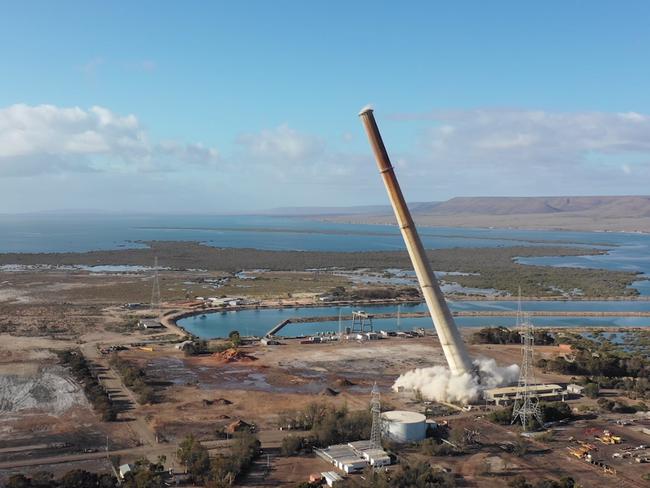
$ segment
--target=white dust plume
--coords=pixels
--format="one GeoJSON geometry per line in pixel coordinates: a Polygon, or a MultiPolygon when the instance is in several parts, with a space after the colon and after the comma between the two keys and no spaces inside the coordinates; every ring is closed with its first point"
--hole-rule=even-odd
{"type": "Polygon", "coordinates": [[[417,390],[428,400],[466,404],[480,399],[480,390],[509,384],[515,382],[519,375],[519,366],[515,364],[505,367],[498,367],[494,359],[481,358],[474,361],[479,371],[480,377],[480,385],[478,378],[468,373],[460,374],[452,374],[448,368],[443,366],[437,366],[425,368],[418,368],[402,374],[393,385],[393,390],[403,389],[413,391],[417,390]]]}

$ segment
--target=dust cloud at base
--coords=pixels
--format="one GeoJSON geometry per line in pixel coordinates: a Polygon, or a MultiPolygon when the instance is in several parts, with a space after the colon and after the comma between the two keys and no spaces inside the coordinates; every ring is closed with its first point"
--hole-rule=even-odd
{"type": "Polygon", "coordinates": [[[498,367],[494,359],[481,358],[474,361],[480,374],[480,379],[468,373],[460,374],[452,374],[447,367],[441,366],[414,369],[403,374],[397,379],[393,386],[393,390],[397,391],[401,389],[420,392],[423,397],[428,400],[466,404],[479,400],[481,390],[510,384],[517,381],[519,374],[519,366],[515,364],[505,367],[498,367]]]}

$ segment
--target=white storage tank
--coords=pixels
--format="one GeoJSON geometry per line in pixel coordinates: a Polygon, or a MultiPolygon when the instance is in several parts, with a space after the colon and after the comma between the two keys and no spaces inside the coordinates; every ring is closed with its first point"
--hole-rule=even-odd
{"type": "Polygon", "coordinates": [[[426,417],[420,413],[408,411],[395,410],[381,413],[383,431],[384,435],[396,442],[414,442],[422,440],[426,437],[426,432],[427,426],[426,421],[426,417]]]}

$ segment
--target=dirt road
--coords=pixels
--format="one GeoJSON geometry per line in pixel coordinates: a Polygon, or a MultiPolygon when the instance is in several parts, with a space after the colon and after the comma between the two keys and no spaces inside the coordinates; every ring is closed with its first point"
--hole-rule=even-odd
{"type": "Polygon", "coordinates": [[[127,422],[129,427],[141,444],[152,446],[157,445],[157,439],[152,429],[145,420],[143,415],[139,410],[138,404],[133,394],[123,383],[120,377],[115,370],[110,367],[108,359],[99,352],[95,343],[88,343],[83,346],[82,350],[86,358],[94,363],[101,373],[99,376],[100,380],[110,395],[112,399],[117,401],[128,402],[125,412],[121,412],[119,416],[124,418],[127,411],[131,416],[127,422]]]}

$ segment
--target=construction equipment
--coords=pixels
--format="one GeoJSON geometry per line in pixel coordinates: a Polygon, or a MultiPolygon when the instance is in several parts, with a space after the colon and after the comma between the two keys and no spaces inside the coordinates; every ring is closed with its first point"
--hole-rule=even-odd
{"type": "Polygon", "coordinates": [[[600,436],[595,436],[595,438],[604,444],[620,444],[622,440],[620,436],[613,435],[609,430],[603,430],[603,434],[600,436]]]}
{"type": "Polygon", "coordinates": [[[589,454],[590,450],[588,447],[584,446],[580,446],[580,447],[573,448],[569,447],[567,448],[570,454],[574,456],[579,459],[586,459],[589,454]]]}
{"type": "Polygon", "coordinates": [[[596,451],[598,450],[596,446],[594,444],[579,440],[578,439],[578,444],[588,450],[592,450],[596,451]]]}

